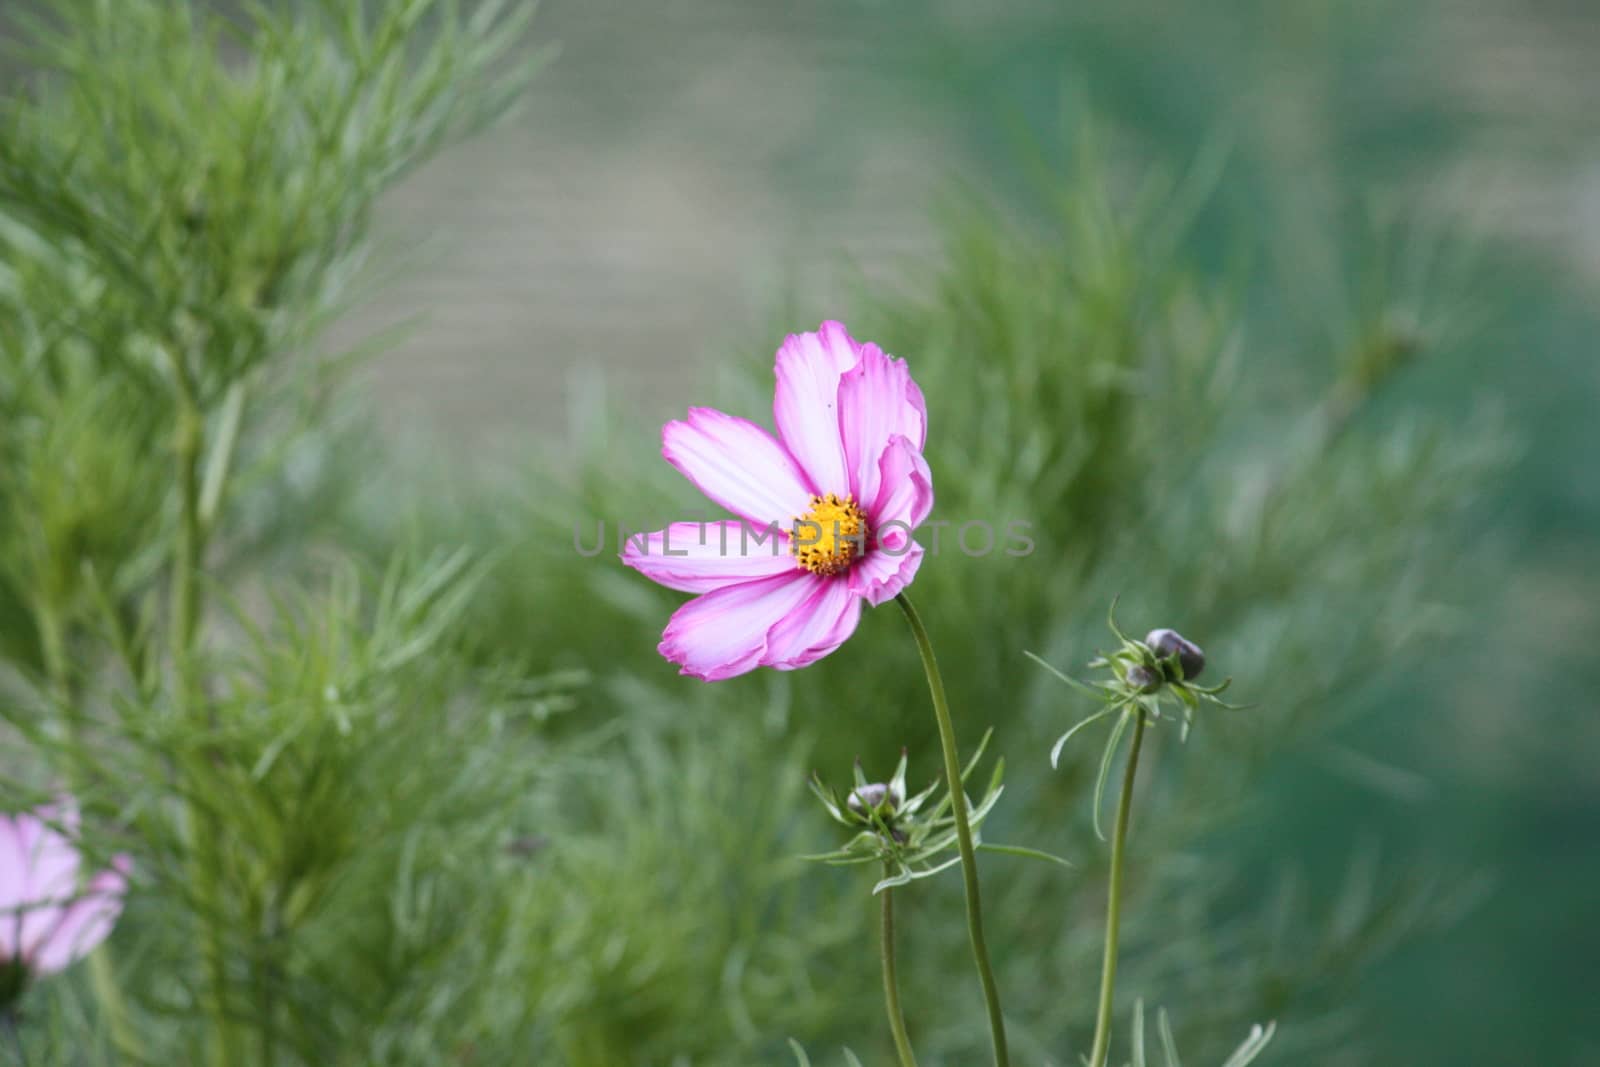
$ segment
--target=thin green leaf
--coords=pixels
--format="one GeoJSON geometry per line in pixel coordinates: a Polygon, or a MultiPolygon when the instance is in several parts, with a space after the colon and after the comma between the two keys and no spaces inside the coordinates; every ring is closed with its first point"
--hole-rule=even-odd
{"type": "Polygon", "coordinates": [[[1182,1062],[1177,1050],[1170,1023],[1169,1017],[1164,1008],[1158,1011],[1157,1025],[1165,1056],[1168,1067],[1182,1067],[1182,1062]]]}
{"type": "Polygon", "coordinates": [[[1105,785],[1109,775],[1109,771],[1117,750],[1132,718],[1134,713],[1125,709],[1106,744],[1099,767],[1093,793],[1093,823],[1095,832],[1101,841],[1106,840],[1100,821],[1100,812],[1105,785]]]}
{"type": "Polygon", "coordinates": [[[1065,859],[1037,849],[1021,846],[982,843],[977,846],[978,851],[989,852],[1047,861],[1069,869],[1076,866],[1065,859]]]}
{"type": "Polygon", "coordinates": [[[1085,727],[1111,714],[1118,709],[1114,706],[1110,706],[1099,711],[1077,723],[1067,731],[1055,742],[1050,753],[1050,762],[1053,769],[1058,768],[1059,758],[1067,742],[1079,731],[1085,727]]]}
{"type": "Polygon", "coordinates": [[[1105,692],[1079,680],[1053,666],[1031,651],[1024,650],[1024,655],[1031,659],[1059,680],[1080,691],[1100,701],[1106,700],[1107,696],[1105,692]]]}
{"type": "Polygon", "coordinates": [[[1247,1038],[1224,1063],[1222,1067],[1245,1067],[1257,1058],[1270,1042],[1275,1034],[1276,1022],[1270,1022],[1264,1027],[1258,1024],[1252,1027],[1251,1033],[1247,1038]]]}

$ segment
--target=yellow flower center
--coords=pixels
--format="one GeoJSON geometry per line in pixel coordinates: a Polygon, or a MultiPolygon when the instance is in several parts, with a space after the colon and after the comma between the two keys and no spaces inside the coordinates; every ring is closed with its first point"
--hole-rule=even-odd
{"type": "Polygon", "coordinates": [[[795,519],[792,529],[791,546],[799,565],[815,574],[831,577],[845,570],[864,552],[868,533],[863,512],[850,495],[841,498],[834,494],[811,497],[811,510],[795,519]]]}

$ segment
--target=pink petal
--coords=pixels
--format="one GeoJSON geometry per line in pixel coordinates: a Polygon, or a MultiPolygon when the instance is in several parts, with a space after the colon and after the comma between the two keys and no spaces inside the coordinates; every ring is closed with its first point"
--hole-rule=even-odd
{"type": "Polygon", "coordinates": [[[63,804],[39,808],[36,814],[19,814],[15,819],[19,843],[23,851],[23,894],[19,901],[20,911],[16,918],[17,955],[25,955],[58,921],[61,908],[75,896],[80,860],[76,845],[50,824],[59,824],[71,832],[79,825],[75,805],[63,804]]]}
{"type": "Polygon", "coordinates": [[[777,352],[775,366],[774,418],[781,439],[809,476],[812,490],[820,495],[832,492],[843,495],[850,485],[839,427],[838,396],[840,377],[859,362],[861,346],[851,338],[841,323],[830,321],[822,323],[817,333],[790,334],[777,352]]]}
{"type": "Polygon", "coordinates": [[[118,856],[112,867],[95,875],[82,895],[67,907],[58,911],[53,926],[39,943],[23,953],[31,969],[41,975],[58,972],[89,953],[109,935],[122,909],[127,873],[131,865],[127,856],[118,856]]]}
{"type": "Polygon", "coordinates": [[[922,454],[904,436],[894,436],[878,458],[879,492],[868,509],[868,524],[875,530],[899,529],[908,532],[920,526],[931,510],[934,499],[930,471],[922,454]]]}
{"type": "Polygon", "coordinates": [[[925,440],[926,420],[920,391],[914,384],[904,361],[886,355],[875,345],[863,345],[860,362],[841,377],[839,392],[839,421],[852,493],[859,502],[876,500],[879,493],[879,460],[893,436],[905,436],[920,451],[925,440]]]}
{"type": "Polygon", "coordinates": [[[29,837],[30,854],[27,858],[29,869],[29,894],[34,901],[58,901],[70,897],[76,887],[80,858],[77,847],[68,835],[75,835],[79,825],[79,817],[75,804],[63,803],[39,808],[36,816],[18,816],[32,823],[32,831],[29,837]]]}
{"type": "Polygon", "coordinates": [[[861,613],[861,599],[852,590],[849,582],[839,577],[824,580],[799,609],[791,613],[771,629],[767,636],[767,648],[760,664],[782,670],[796,669],[810,665],[838,648],[856,629],[861,613]]]}
{"type": "Polygon", "coordinates": [[[24,828],[23,820],[38,821],[29,816],[20,814],[15,816],[0,815],[0,915],[9,912],[26,900],[28,891],[28,873],[31,849],[27,839],[33,831],[24,828]]]}
{"type": "Polygon", "coordinates": [[[907,535],[896,533],[891,536],[891,544],[870,553],[849,571],[849,584],[853,593],[865,599],[875,607],[893,598],[912,581],[922,561],[924,549],[907,535]]]}
{"type": "Polygon", "coordinates": [[[19,822],[27,816],[0,816],[0,963],[20,956],[20,939],[21,909],[27,898],[28,850],[23,839],[23,830],[19,822]]]}
{"type": "Polygon", "coordinates": [[[687,421],[671,421],[664,426],[662,454],[712,500],[761,527],[773,522],[784,528],[809,508],[811,493],[803,472],[788,451],[763,429],[749,421],[707,408],[690,408],[687,421]]]}
{"type": "Polygon", "coordinates": [[[683,592],[704,593],[727,586],[796,571],[799,567],[791,551],[786,531],[763,528],[742,521],[673,523],[663,531],[629,537],[625,543],[621,561],[658,583],[683,592]]]}
{"type": "Polygon", "coordinates": [[[723,680],[756,668],[766,652],[769,631],[803,604],[824,580],[797,568],[789,574],[722,588],[687,602],[674,613],[665,630],[657,651],[681,667],[680,673],[711,681],[723,680]]]}

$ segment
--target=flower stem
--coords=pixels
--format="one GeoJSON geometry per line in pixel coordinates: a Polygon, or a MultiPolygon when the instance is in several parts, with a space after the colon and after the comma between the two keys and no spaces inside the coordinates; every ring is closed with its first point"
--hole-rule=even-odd
{"type": "Polygon", "coordinates": [[[989,959],[983,930],[980,891],[975,853],[962,780],[955,733],[942,680],[931,643],[919,615],[905,594],[901,592],[896,599],[905,614],[919,648],[933,703],[943,750],[946,782],[950,797],[965,886],[967,921],[975,962],[986,1001],[996,1067],[1010,1067],[1003,1015],[997,986],[989,959]]]}
{"type": "MultiPolygon", "coordinates": [[[[174,361],[178,398],[177,424],[174,446],[180,512],[170,591],[170,643],[175,672],[175,701],[180,713],[194,720],[204,711],[210,720],[195,645],[202,610],[201,583],[208,527],[202,516],[201,456],[205,435],[205,424],[186,365],[180,359],[174,361]]],[[[237,1043],[227,1004],[228,977],[224,949],[215,918],[200,918],[201,952],[210,981],[205,997],[212,1025],[211,1046],[213,1063],[223,1064],[238,1062],[237,1043]]],[[[192,835],[194,878],[198,891],[212,909],[218,907],[220,891],[214,861],[220,851],[220,838],[211,816],[191,802],[188,813],[192,835]]]]}
{"type": "Polygon", "coordinates": [[[15,1013],[10,1010],[0,1011],[0,1027],[6,1031],[17,1064],[21,1067],[27,1067],[29,1061],[22,1043],[15,1013]]]}
{"type": "MultiPolygon", "coordinates": [[[[881,954],[887,1015],[901,1067],[917,1067],[901,1008],[896,969],[893,887],[886,887],[881,892],[881,954]]],[[[886,863],[885,870],[887,876],[888,868],[886,863]]]]}
{"type": "Polygon", "coordinates": [[[199,508],[200,500],[199,465],[203,431],[202,415],[191,404],[180,404],[175,447],[180,508],[177,546],[171,578],[170,607],[171,643],[177,677],[178,696],[182,707],[190,711],[201,702],[192,647],[200,611],[199,576],[204,552],[199,508]]]}
{"type": "Polygon", "coordinates": [[[1090,1067],[1105,1067],[1109,1056],[1115,979],[1117,970],[1121,888],[1124,860],[1124,852],[1136,773],[1146,721],[1146,711],[1141,707],[1137,712],[1129,753],[1127,758],[1113,833],[1105,945],[1094,1043],[1089,1062],[1090,1067]]]}

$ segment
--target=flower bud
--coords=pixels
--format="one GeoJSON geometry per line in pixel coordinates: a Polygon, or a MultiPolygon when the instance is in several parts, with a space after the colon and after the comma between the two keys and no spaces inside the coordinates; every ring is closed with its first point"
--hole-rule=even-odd
{"type": "Polygon", "coordinates": [[[1126,684],[1138,692],[1147,694],[1155,692],[1164,684],[1165,680],[1158,671],[1140,664],[1133,664],[1127,668],[1123,679],[1126,684]]]}
{"type": "Polygon", "coordinates": [[[1171,629],[1156,629],[1147,634],[1144,642],[1160,659],[1165,660],[1176,655],[1183,676],[1177,681],[1189,681],[1195,679],[1203,672],[1205,665],[1205,655],[1199,647],[1171,629]]]}
{"type": "Polygon", "coordinates": [[[886,783],[871,783],[855,788],[849,795],[847,803],[851,811],[857,814],[864,815],[871,811],[876,811],[885,815],[892,814],[904,800],[899,790],[886,783]]]}

